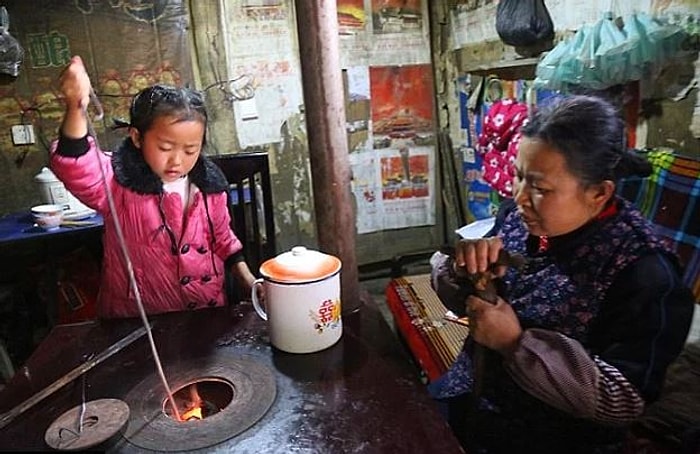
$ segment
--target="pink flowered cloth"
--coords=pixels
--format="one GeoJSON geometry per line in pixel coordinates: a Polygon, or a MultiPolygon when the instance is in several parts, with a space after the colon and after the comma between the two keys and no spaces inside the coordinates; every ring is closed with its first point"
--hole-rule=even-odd
{"type": "Polygon", "coordinates": [[[518,146],[521,138],[520,129],[527,119],[527,107],[526,103],[520,103],[513,99],[504,99],[494,103],[484,117],[483,130],[478,139],[480,150],[483,155],[483,179],[504,197],[512,197],[512,181],[515,174],[513,164],[517,155],[518,146]]]}

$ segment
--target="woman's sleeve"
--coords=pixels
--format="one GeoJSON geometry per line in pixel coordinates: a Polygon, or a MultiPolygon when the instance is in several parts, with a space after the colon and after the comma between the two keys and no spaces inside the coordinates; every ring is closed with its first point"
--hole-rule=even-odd
{"type": "Polygon", "coordinates": [[[599,315],[600,322],[593,329],[592,337],[598,339],[588,350],[578,342],[557,332],[540,329],[528,329],[522,335],[517,348],[504,359],[504,365],[511,376],[524,390],[554,407],[576,416],[611,424],[624,424],[641,415],[645,404],[656,398],[662,385],[666,369],[681,351],[690,326],[693,308],[693,297],[680,281],[678,272],[672,266],[670,261],[661,255],[653,255],[641,259],[619,276],[599,315]]]}

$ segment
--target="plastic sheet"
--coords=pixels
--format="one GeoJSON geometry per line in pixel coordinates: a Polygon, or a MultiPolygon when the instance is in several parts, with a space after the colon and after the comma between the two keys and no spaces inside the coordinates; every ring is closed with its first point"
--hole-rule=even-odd
{"type": "Polygon", "coordinates": [[[631,14],[614,21],[612,13],[607,12],[601,20],[592,25],[583,25],[574,36],[561,42],[541,60],[536,69],[536,78],[534,83],[537,88],[545,88],[564,91],[573,85],[598,90],[640,79],[650,72],[653,67],[660,67],[676,54],[686,36],[685,31],[678,26],[661,22],[644,13],[631,14]]]}
{"type": "Polygon", "coordinates": [[[9,75],[14,77],[18,76],[21,63],[24,55],[24,51],[17,40],[9,34],[9,14],[4,6],[0,8],[0,73],[9,75]]]}

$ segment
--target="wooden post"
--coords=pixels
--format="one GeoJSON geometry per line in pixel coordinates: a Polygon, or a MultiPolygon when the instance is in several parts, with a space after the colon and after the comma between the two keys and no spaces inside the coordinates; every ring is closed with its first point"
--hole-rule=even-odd
{"type": "Polygon", "coordinates": [[[344,91],[340,61],[336,0],[295,0],[307,129],[312,176],[318,243],[322,252],[335,255],[342,261],[341,282],[341,298],[344,313],[356,311],[361,306],[355,245],[356,239],[356,217],[350,183],[350,167],[348,153],[344,91]]]}

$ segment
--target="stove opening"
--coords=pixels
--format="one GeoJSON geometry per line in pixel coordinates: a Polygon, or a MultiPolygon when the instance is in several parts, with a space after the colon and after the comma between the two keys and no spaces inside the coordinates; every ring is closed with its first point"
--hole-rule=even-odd
{"type": "MultiPolygon", "coordinates": [[[[205,419],[221,411],[232,402],[235,393],[233,385],[229,382],[220,378],[208,377],[187,384],[179,388],[173,392],[173,398],[182,422],[201,420],[205,419]]],[[[163,401],[163,411],[170,419],[176,419],[176,415],[173,414],[172,406],[167,397],[163,401]]]]}

